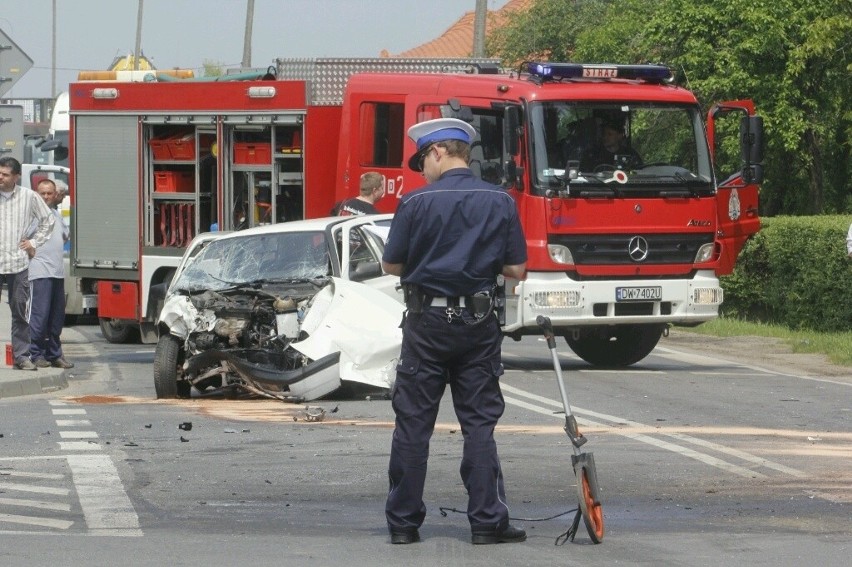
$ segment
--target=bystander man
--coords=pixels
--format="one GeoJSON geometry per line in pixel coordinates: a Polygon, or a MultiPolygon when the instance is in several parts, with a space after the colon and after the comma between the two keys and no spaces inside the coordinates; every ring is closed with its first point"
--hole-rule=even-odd
{"type": "Polygon", "coordinates": [[[23,370],[37,370],[29,356],[30,344],[30,333],[27,318],[27,312],[30,296],[28,277],[29,256],[24,248],[29,245],[36,249],[43,245],[49,237],[55,223],[55,217],[42,198],[31,189],[20,186],[21,164],[14,157],[0,157],[0,284],[7,283],[12,320],[11,327],[11,337],[15,368],[23,370]],[[37,223],[36,230],[25,246],[22,239],[33,220],[37,223]]]}
{"type": "Polygon", "coordinates": [[[63,221],[57,207],[62,198],[53,180],[45,179],[38,183],[36,190],[56,217],[50,237],[41,248],[35,249],[27,238],[21,242],[25,250],[31,259],[28,272],[31,291],[30,326],[30,358],[36,367],[54,367],[68,369],[75,366],[64,358],[60,338],[63,326],[65,313],[64,268],[63,258],[64,244],[69,238],[68,230],[63,221]]]}

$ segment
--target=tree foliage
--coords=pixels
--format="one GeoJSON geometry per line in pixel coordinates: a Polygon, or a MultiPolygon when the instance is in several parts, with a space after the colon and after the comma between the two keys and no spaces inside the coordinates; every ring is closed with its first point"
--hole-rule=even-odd
{"type": "Polygon", "coordinates": [[[528,10],[510,16],[506,25],[492,33],[488,45],[490,54],[512,64],[541,56],[551,60],[623,63],[665,62],[675,69],[679,82],[694,92],[706,109],[715,101],[752,98],[765,121],[767,150],[761,208],[763,214],[809,214],[827,212],[852,212],[852,146],[852,110],[847,102],[852,82],[852,5],[846,0],[599,0],[533,0],[528,10]]]}

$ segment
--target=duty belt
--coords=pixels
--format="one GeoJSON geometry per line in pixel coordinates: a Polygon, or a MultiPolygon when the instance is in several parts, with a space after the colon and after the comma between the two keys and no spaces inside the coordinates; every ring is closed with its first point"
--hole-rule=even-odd
{"type": "Polygon", "coordinates": [[[464,308],[467,307],[466,297],[432,297],[430,304],[431,307],[460,307],[464,308]]]}

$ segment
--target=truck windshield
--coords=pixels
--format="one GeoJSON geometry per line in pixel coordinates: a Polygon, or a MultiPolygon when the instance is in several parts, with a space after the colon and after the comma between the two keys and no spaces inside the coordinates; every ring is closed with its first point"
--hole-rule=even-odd
{"type": "Polygon", "coordinates": [[[612,196],[705,195],[713,193],[713,175],[701,117],[696,107],[655,103],[613,103],[542,102],[531,104],[529,113],[534,175],[534,193],[543,195],[548,190],[569,188],[568,195],[577,195],[605,193],[612,196]]]}

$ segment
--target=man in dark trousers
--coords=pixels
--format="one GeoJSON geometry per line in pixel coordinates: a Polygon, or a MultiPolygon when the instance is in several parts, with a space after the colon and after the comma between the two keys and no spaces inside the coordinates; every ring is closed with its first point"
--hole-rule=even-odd
{"type": "Polygon", "coordinates": [[[24,248],[28,246],[35,248],[42,246],[48,239],[54,226],[55,217],[39,195],[30,189],[19,185],[22,170],[20,162],[9,156],[2,156],[0,160],[0,285],[5,282],[8,286],[9,302],[12,317],[11,338],[14,356],[14,368],[22,370],[36,370],[37,368],[30,358],[30,332],[27,316],[27,309],[30,298],[30,288],[28,278],[29,257],[24,248]],[[21,241],[32,221],[37,225],[33,235],[25,244],[21,241]]]}
{"type": "Polygon", "coordinates": [[[494,309],[497,276],[501,275],[521,280],[526,269],[526,244],[513,199],[503,189],[474,177],[468,164],[475,128],[461,120],[449,118],[425,121],[410,128],[408,134],[418,148],[408,163],[411,169],[422,172],[429,185],[402,196],[391,227],[382,263],[386,272],[400,276],[405,290],[407,310],[403,322],[403,338],[392,402],[396,417],[389,466],[390,485],[385,514],[393,544],[419,542],[419,529],[427,513],[423,498],[430,439],[446,384],[450,385],[455,411],[463,432],[464,444],[460,473],[468,495],[468,515],[474,545],[525,541],[526,531],[510,525],[502,473],[492,432],[506,407],[500,389],[502,332],[494,309]]]}
{"type": "MultiPolygon", "coordinates": [[[[54,214],[55,218],[51,235],[44,245],[36,250],[28,239],[22,240],[22,246],[31,259],[28,270],[28,274],[31,290],[30,327],[31,339],[30,354],[33,364],[38,368],[51,367],[69,369],[75,366],[64,358],[60,338],[63,327],[65,311],[64,270],[64,245],[69,237],[68,228],[64,223],[57,207],[61,199],[54,181],[50,179],[42,179],[35,189],[54,214]]],[[[37,223],[33,223],[30,229],[35,230],[37,223]]]]}

